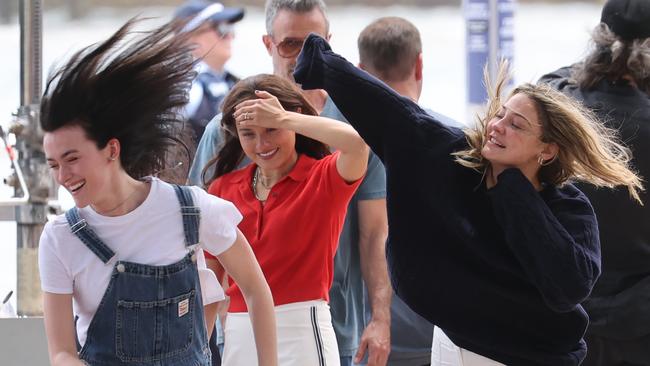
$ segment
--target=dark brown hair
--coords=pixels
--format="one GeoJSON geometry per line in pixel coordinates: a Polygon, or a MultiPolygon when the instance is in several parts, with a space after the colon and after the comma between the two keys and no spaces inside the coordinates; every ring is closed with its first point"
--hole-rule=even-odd
{"type": "Polygon", "coordinates": [[[117,138],[121,144],[120,162],[127,174],[136,179],[151,174],[164,168],[165,151],[179,140],[175,137],[184,123],[179,111],[187,102],[187,92],[195,75],[192,69],[194,63],[187,40],[187,35],[177,33],[180,23],[168,23],[152,31],[135,33],[131,31],[138,19],[131,19],[107,40],[101,43],[84,48],[74,54],[66,64],[50,75],[41,105],[41,128],[48,133],[66,126],[77,125],[83,128],[88,138],[96,142],[97,147],[103,149],[111,138],[117,138]]]}
{"type": "MultiPolygon", "coordinates": [[[[244,101],[258,98],[255,94],[256,90],[265,91],[275,96],[279,101],[285,110],[295,111],[300,110],[301,114],[312,115],[319,115],[315,109],[304,96],[299,88],[291,82],[278,76],[266,74],[260,74],[242,80],[233,86],[223,103],[222,108],[221,130],[223,141],[216,156],[203,168],[202,179],[206,187],[215,179],[236,169],[245,156],[239,140],[234,116],[235,108],[238,104],[244,101]],[[206,173],[213,164],[215,168],[212,178],[206,179],[206,173]]],[[[295,148],[297,152],[319,160],[330,153],[328,147],[323,143],[296,133],[295,148]]]]}

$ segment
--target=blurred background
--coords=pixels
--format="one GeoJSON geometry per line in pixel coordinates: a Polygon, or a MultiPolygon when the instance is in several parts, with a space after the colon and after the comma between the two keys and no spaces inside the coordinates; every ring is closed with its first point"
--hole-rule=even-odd
{"type": "MultiPolygon", "coordinates": [[[[424,59],[424,83],[421,104],[466,124],[473,123],[466,104],[466,59],[465,40],[466,24],[461,0],[326,0],[331,27],[333,49],[354,63],[358,62],[356,39],[360,31],[374,19],[388,15],[406,18],[418,27],[422,35],[424,59]]],[[[515,82],[534,82],[543,74],[572,63],[579,59],[587,51],[589,32],[599,23],[602,1],[587,1],[577,2],[556,0],[534,1],[517,0],[514,12],[514,40],[513,67],[515,82]]],[[[116,30],[120,25],[133,16],[153,17],[150,26],[169,20],[176,6],[182,4],[177,0],[44,0],[43,31],[43,80],[52,66],[62,62],[79,48],[104,39],[116,30]]],[[[225,67],[239,77],[272,72],[271,60],[262,44],[261,37],[265,32],[263,6],[264,0],[244,0],[240,1],[224,1],[224,5],[246,7],[246,16],[236,26],[236,35],[233,45],[233,56],[225,67]]],[[[17,13],[19,0],[0,0],[0,48],[3,54],[0,58],[0,124],[7,126],[19,104],[20,54],[20,33],[17,13]]],[[[16,225],[12,222],[0,221],[0,298],[16,287],[16,225]]],[[[11,197],[14,190],[1,184],[3,178],[10,173],[10,165],[5,151],[0,149],[0,197],[11,197]]]]}

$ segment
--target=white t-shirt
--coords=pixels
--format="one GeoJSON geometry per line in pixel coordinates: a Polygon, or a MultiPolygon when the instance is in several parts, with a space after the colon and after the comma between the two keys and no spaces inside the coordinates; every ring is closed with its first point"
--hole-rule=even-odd
{"type": "MultiPolygon", "coordinates": [[[[150,193],[139,207],[123,216],[109,217],[98,214],[89,206],[79,209],[79,213],[102,241],[116,253],[115,258],[106,265],[72,233],[64,214],[46,224],[40,239],[39,264],[42,291],[58,294],[73,294],[73,306],[75,314],[79,316],[77,329],[80,345],[85,343],[87,330],[108,285],[115,262],[121,260],[150,265],[168,265],[178,261],[188,254],[183,228],[179,202],[172,185],[151,177],[150,193]]],[[[200,247],[217,256],[232,246],[236,238],[236,227],[243,217],[232,203],[208,194],[198,187],[191,187],[194,204],[201,209],[199,235],[200,247]]],[[[197,257],[204,305],[224,299],[224,293],[215,276],[206,266],[203,251],[199,249],[197,257]]]]}

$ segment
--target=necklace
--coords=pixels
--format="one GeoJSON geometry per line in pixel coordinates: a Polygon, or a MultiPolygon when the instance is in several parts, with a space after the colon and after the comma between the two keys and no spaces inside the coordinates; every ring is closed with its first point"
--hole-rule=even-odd
{"type": "MultiPolygon", "coordinates": [[[[256,167],[255,174],[254,172],[252,183],[252,190],[256,199],[262,202],[266,202],[266,199],[262,199],[258,194],[257,189],[257,184],[259,177],[259,167],[256,167]]],[[[271,189],[263,183],[263,181],[260,181],[260,182],[264,188],[271,189]]]]}
{"type": "Polygon", "coordinates": [[[138,188],[136,187],[125,199],[112,208],[108,210],[104,211],[98,211],[95,207],[91,207],[99,214],[105,216],[113,212],[122,206],[134,196],[137,191],[138,193],[138,188]]]}
{"type": "Polygon", "coordinates": [[[256,170],[256,174],[258,177],[259,182],[260,182],[263,187],[269,190],[272,188],[272,185],[268,185],[268,183],[265,183],[264,179],[259,178],[260,174],[261,175],[259,167],[257,167],[256,170]]]}

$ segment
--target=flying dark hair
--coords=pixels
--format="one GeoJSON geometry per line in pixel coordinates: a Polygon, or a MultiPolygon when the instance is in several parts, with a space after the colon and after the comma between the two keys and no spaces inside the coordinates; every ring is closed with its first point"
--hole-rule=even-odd
{"type": "Polygon", "coordinates": [[[103,149],[111,138],[119,140],[121,148],[120,162],[127,174],[136,179],[164,169],[165,151],[179,140],[175,137],[183,124],[183,118],[179,112],[188,100],[187,92],[195,75],[193,68],[194,63],[187,40],[187,34],[177,33],[181,23],[168,23],[152,31],[132,32],[133,26],[141,20],[135,18],[128,21],[106,41],[86,47],[74,54],[67,63],[49,76],[41,105],[41,127],[46,132],[52,132],[62,127],[78,125],[83,128],[88,138],[96,142],[97,147],[103,149]]]}
{"type": "MultiPolygon", "coordinates": [[[[315,109],[304,96],[302,92],[296,85],[284,78],[278,76],[266,74],[260,74],[242,80],[233,86],[223,103],[222,107],[221,132],[224,140],[216,156],[203,168],[202,179],[206,187],[215,179],[236,169],[245,156],[239,140],[234,114],[236,105],[244,101],[258,98],[255,93],[256,90],[265,91],[275,96],[285,110],[294,111],[300,110],[301,114],[312,115],[319,115],[315,109]],[[212,178],[206,179],[206,173],[213,164],[215,168],[212,178]]],[[[330,153],[326,144],[296,133],[295,148],[297,152],[319,160],[330,153]]]]}

